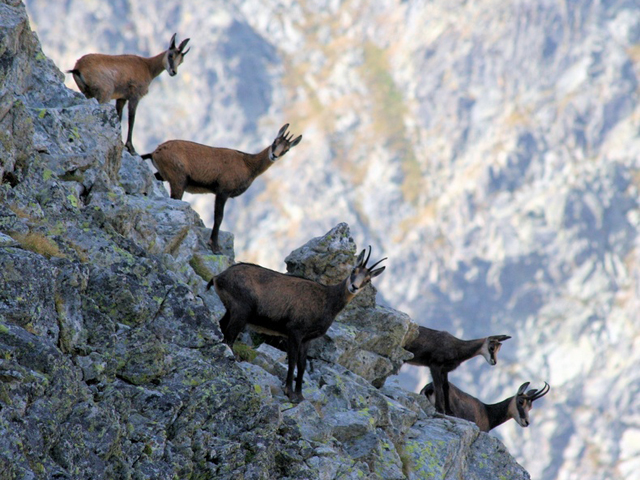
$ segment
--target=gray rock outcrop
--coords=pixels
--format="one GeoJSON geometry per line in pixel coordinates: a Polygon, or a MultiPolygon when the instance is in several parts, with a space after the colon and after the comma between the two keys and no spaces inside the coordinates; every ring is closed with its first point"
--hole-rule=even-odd
{"type": "MultiPolygon", "coordinates": [[[[170,479],[174,478],[261,479],[286,478],[455,479],[530,478],[496,439],[461,421],[435,417],[421,398],[383,381],[403,362],[401,346],[415,327],[405,315],[376,305],[374,290],[365,293],[341,318],[316,352],[305,386],[306,401],[292,406],[282,394],[285,353],[266,344],[248,350],[248,361],[239,362],[222,342],[217,322],[223,308],[213,292],[203,291],[207,280],[233,262],[233,236],[223,236],[225,255],[212,256],[205,244],[208,232],[186,202],[171,200],[141,159],[122,151],[121,131],[113,106],[96,104],[64,88],[61,74],[42,52],[21,3],[14,0],[0,1],[0,129],[2,133],[0,201],[0,479],[170,479]]],[[[290,256],[291,269],[328,281],[342,275],[356,249],[345,225],[340,226],[290,256]]]]}

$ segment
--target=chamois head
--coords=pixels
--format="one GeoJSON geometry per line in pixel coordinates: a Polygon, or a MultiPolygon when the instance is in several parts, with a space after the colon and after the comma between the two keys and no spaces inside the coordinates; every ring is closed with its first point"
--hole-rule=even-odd
{"type": "Polygon", "coordinates": [[[501,347],[503,341],[511,338],[510,336],[504,335],[498,335],[496,336],[490,336],[486,338],[484,343],[481,349],[481,354],[490,365],[497,365],[497,354],[501,347]]]}
{"type": "Polygon", "coordinates": [[[289,149],[297,145],[302,140],[302,134],[293,140],[292,139],[294,134],[286,133],[289,126],[288,122],[281,128],[269,149],[269,159],[273,162],[287,153],[289,149]]]}
{"type": "Polygon", "coordinates": [[[347,281],[347,288],[351,295],[356,295],[360,289],[366,285],[373,278],[379,275],[384,271],[386,267],[383,267],[373,270],[378,264],[387,259],[387,257],[380,260],[370,267],[367,267],[371,252],[371,246],[369,246],[369,252],[365,259],[366,248],[362,250],[358,257],[355,265],[347,281]]]}
{"type": "Polygon", "coordinates": [[[175,32],[170,41],[170,45],[163,58],[163,64],[165,69],[171,77],[177,74],[178,67],[183,61],[184,56],[187,54],[190,48],[184,51],[184,47],[186,46],[190,39],[188,38],[182,41],[177,48],[175,42],[176,35],[175,32]]]}
{"type": "Polygon", "coordinates": [[[533,401],[547,394],[550,388],[546,381],[544,386],[541,390],[533,389],[526,391],[530,382],[525,382],[518,390],[516,395],[512,400],[509,409],[511,415],[520,426],[527,427],[530,423],[528,414],[532,406],[533,401]]]}

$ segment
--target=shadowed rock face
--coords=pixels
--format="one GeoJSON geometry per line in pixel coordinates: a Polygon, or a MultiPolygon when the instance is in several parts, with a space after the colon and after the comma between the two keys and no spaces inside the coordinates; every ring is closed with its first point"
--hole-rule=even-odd
{"type": "MultiPolygon", "coordinates": [[[[530,478],[496,439],[483,435],[466,423],[433,418],[423,400],[395,386],[376,389],[401,362],[401,343],[415,327],[405,315],[375,306],[374,290],[367,292],[339,322],[353,337],[331,335],[323,342],[341,344],[332,352],[320,345],[304,390],[308,400],[296,406],[286,403],[281,386],[286,369],[283,352],[267,345],[245,349],[251,361],[238,362],[222,342],[217,322],[224,310],[213,292],[204,292],[206,281],[233,262],[233,239],[229,233],[222,238],[226,255],[211,256],[205,244],[209,232],[186,202],[171,200],[144,163],[122,151],[121,132],[113,107],[97,105],[63,88],[60,73],[43,54],[29,27],[24,7],[14,0],[0,2],[1,74],[0,124],[2,135],[0,215],[0,478],[33,478],[106,479],[117,478],[207,478],[228,479],[315,478],[390,479],[462,476],[469,479],[530,478]],[[370,355],[376,368],[357,360],[370,355]],[[385,324],[393,325],[389,332],[380,332],[385,324]]],[[[320,278],[330,280],[351,264],[355,245],[345,224],[312,242],[290,257],[303,272],[315,267],[320,278]]]]}

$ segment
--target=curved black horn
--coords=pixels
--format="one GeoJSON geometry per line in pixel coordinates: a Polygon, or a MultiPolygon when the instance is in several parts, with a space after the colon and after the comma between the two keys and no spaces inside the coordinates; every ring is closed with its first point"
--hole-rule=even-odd
{"type": "Polygon", "coordinates": [[[369,250],[366,258],[362,264],[363,267],[367,267],[366,266],[370,258],[371,252],[371,247],[369,244],[369,250]]]}
{"type": "Polygon", "coordinates": [[[530,397],[530,400],[533,401],[544,396],[545,395],[549,392],[550,388],[549,384],[546,381],[545,384],[543,388],[539,391],[534,391],[530,397]]]}
{"type": "Polygon", "coordinates": [[[380,260],[370,267],[366,267],[371,271],[372,270],[379,264],[383,261],[387,259],[389,257],[384,257],[384,258],[380,260]]]}

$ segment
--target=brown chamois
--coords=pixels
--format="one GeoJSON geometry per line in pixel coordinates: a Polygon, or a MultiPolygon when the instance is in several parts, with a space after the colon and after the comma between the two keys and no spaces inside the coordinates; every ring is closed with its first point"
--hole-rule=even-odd
{"type": "Polygon", "coordinates": [[[214,254],[221,252],[218,240],[219,231],[223,217],[225,204],[228,198],[236,197],[245,192],[256,178],[283,156],[302,139],[301,135],[292,140],[293,135],[285,135],[289,124],[285,124],[278,133],[272,144],[257,154],[250,154],[226,148],[218,148],[181,140],[168,141],[158,146],[152,153],[143,155],[142,159],[151,159],[157,169],[156,178],[162,181],[169,181],[172,199],[181,199],[185,191],[192,193],[212,193],[216,195],[213,226],[209,244],[214,254]]]}
{"type": "Polygon", "coordinates": [[[470,340],[462,340],[446,332],[419,326],[419,334],[416,339],[404,348],[415,356],[406,362],[412,365],[429,367],[436,390],[436,410],[441,413],[451,414],[447,396],[448,384],[448,373],[454,370],[463,362],[475,356],[482,355],[490,365],[497,365],[497,354],[501,347],[500,343],[512,337],[505,335],[500,335],[470,340]]]}
{"type": "MultiPolygon", "coordinates": [[[[520,386],[515,396],[509,397],[502,401],[494,404],[486,404],[457,388],[454,384],[450,383],[449,398],[453,416],[470,421],[475,423],[481,431],[487,432],[512,418],[522,427],[527,427],[530,423],[529,414],[533,401],[547,394],[550,388],[546,382],[542,390],[533,389],[526,391],[529,385],[529,381],[520,386]]],[[[420,393],[425,395],[431,404],[435,406],[435,393],[433,383],[428,383],[420,393]]]]}
{"type": "Polygon", "coordinates": [[[171,39],[169,49],[149,58],[128,54],[122,55],[88,54],[79,59],[72,70],[66,72],[71,73],[80,91],[88,98],[95,98],[102,104],[116,99],[116,111],[121,122],[124,104],[128,101],[128,132],[125,147],[132,154],[136,154],[132,141],[132,133],[134,125],[137,106],[141,98],[147,94],[150,82],[165,70],[172,76],[176,76],[178,67],[190,49],[184,50],[190,39],[184,39],[177,48],[174,34],[171,39]]]}
{"type": "Polygon", "coordinates": [[[211,280],[207,286],[208,290],[213,284],[227,311],[220,321],[225,343],[231,347],[247,323],[256,327],[262,332],[287,337],[288,371],[285,384],[285,393],[293,402],[303,401],[302,382],[306,364],[308,342],[326,333],[337,315],[371,279],[381,274],[386,267],[374,269],[383,259],[367,268],[371,250],[369,246],[369,254],[365,257],[365,249],[361,252],[351,273],[340,284],[328,286],[307,279],[284,274],[256,265],[244,263],[235,264],[211,280]],[[293,388],[293,375],[297,365],[297,371],[295,392],[293,388]]]}

